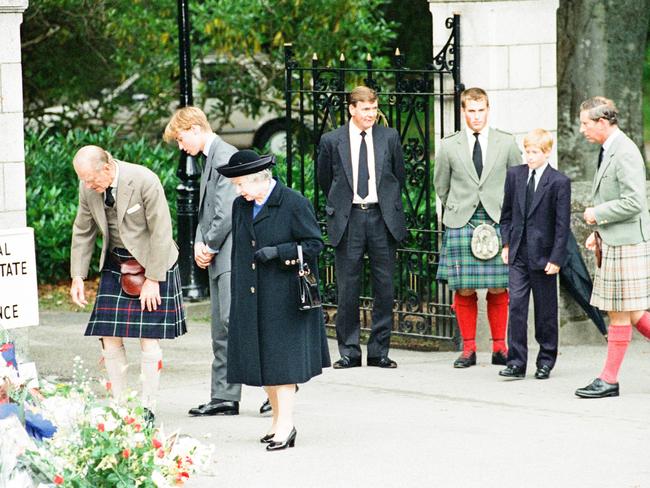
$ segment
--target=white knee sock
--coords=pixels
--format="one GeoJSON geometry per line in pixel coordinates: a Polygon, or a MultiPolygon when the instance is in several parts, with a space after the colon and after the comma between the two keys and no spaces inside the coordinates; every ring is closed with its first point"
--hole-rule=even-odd
{"type": "Polygon", "coordinates": [[[155,410],[156,399],[159,387],[160,374],[162,369],[162,351],[159,346],[157,349],[142,351],[141,362],[142,399],[143,405],[153,411],[155,410]]]}
{"type": "Polygon", "coordinates": [[[110,390],[113,398],[119,401],[122,399],[127,385],[127,380],[126,373],[128,365],[124,346],[122,345],[121,347],[109,349],[102,349],[102,353],[106,370],[110,384],[110,390]]]}

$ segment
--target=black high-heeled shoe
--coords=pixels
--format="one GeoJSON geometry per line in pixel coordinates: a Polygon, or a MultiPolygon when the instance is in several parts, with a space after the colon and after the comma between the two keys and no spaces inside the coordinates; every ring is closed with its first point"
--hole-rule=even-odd
{"type": "Polygon", "coordinates": [[[292,447],[291,448],[295,446],[295,441],[297,432],[294,426],[289,435],[284,441],[280,442],[272,441],[266,446],[266,450],[269,451],[282,450],[288,447],[292,447]]]}
{"type": "Polygon", "coordinates": [[[272,439],[273,439],[275,434],[273,433],[265,435],[261,439],[260,437],[260,442],[263,443],[268,443],[266,444],[273,442],[272,439]]]}

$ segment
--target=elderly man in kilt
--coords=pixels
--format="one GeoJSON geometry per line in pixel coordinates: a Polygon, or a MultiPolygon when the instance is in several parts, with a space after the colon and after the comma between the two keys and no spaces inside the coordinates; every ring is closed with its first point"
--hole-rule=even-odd
{"type": "Polygon", "coordinates": [[[591,305],[607,311],[610,319],[607,356],[604,368],[599,377],[583,388],[576,390],[576,395],[585,398],[601,398],[619,395],[618,372],[632,335],[632,324],[645,336],[650,338],[650,314],[646,311],[650,306],[650,218],[646,196],[645,165],[639,149],[633,141],[618,128],[618,110],[611,100],[603,97],[593,97],[580,104],[580,131],[588,141],[601,145],[597,168],[592,187],[593,207],[586,208],[583,216],[586,223],[597,228],[586,240],[587,249],[601,252],[601,263],[597,263],[591,300],[591,305]]]}
{"type": "Polygon", "coordinates": [[[80,179],[78,212],[73,227],[71,257],[71,298],[74,303],[82,307],[87,304],[84,287],[98,232],[102,233],[102,250],[99,264],[101,275],[98,293],[85,335],[101,337],[102,353],[113,396],[119,401],[125,391],[127,362],[123,341],[124,337],[140,338],[141,350],[142,401],[152,418],[162,365],[162,354],[158,339],[172,339],[186,333],[186,325],[177,260],[179,251],[172,237],[171,217],[163,188],[158,177],[146,167],[115,160],[106,150],[96,146],[85,146],[78,151],[73,160],[74,169],[80,179]],[[122,262],[135,259],[145,269],[140,295],[126,294],[121,283],[122,262]]]}
{"type": "Polygon", "coordinates": [[[461,94],[461,105],[467,128],[443,139],[435,161],[434,176],[435,189],[444,209],[443,222],[446,227],[437,275],[437,280],[446,281],[454,292],[453,306],[463,341],[463,352],[453,365],[457,368],[466,368],[476,364],[476,333],[478,310],[476,289],[487,289],[487,312],[493,344],[492,364],[505,365],[507,360],[506,333],[508,310],[508,268],[499,258],[500,247],[499,222],[503,197],[506,169],[522,163],[522,158],[513,135],[488,127],[489,103],[487,94],[482,88],[469,88],[461,94]],[[478,226],[492,236],[482,250],[472,246],[472,237],[478,226]]]}

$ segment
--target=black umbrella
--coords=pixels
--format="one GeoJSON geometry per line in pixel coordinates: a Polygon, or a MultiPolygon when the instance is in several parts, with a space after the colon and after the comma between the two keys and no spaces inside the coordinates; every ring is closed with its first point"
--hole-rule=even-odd
{"type": "Polygon", "coordinates": [[[607,335],[607,329],[604,321],[603,314],[599,309],[590,305],[590,300],[593,284],[584,262],[580,254],[576,239],[571,231],[567,243],[567,258],[565,263],[560,270],[560,283],[570,294],[586,313],[603,335],[607,335]]]}

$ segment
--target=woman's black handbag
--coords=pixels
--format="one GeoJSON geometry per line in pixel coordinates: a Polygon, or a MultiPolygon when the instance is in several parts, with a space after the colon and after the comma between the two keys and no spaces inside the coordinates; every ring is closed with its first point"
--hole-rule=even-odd
{"type": "Polygon", "coordinates": [[[297,246],[299,269],[298,273],[299,293],[299,310],[308,310],[321,307],[322,304],[319,289],[318,282],[314,274],[313,275],[307,263],[303,262],[303,258],[302,245],[297,246]]]}

